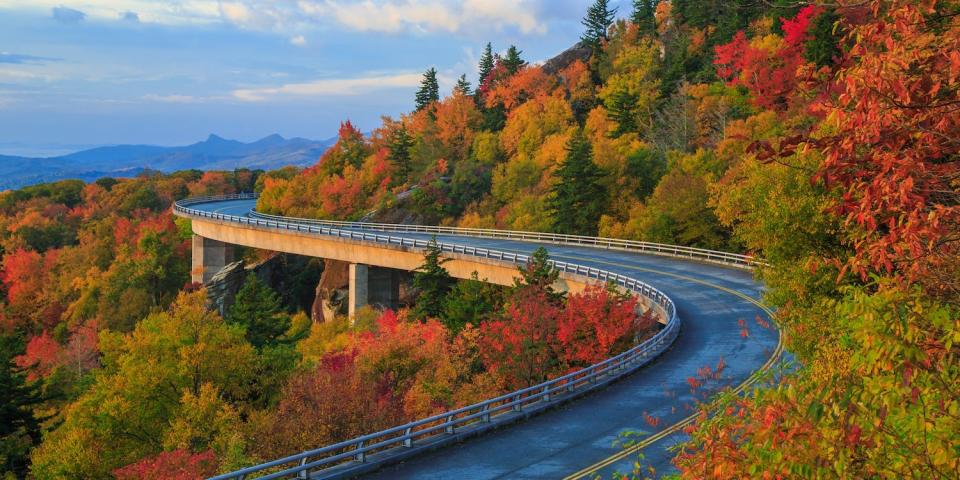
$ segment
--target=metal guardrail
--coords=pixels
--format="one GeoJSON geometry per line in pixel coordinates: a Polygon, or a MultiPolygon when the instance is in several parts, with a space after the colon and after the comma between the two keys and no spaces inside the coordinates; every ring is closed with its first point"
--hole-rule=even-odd
{"type": "MultiPolygon", "coordinates": [[[[754,256],[698,248],[632,240],[538,232],[434,226],[323,220],[277,216],[251,211],[250,215],[257,218],[283,222],[376,231],[416,233],[449,234],[479,238],[506,239],[547,243],[596,247],[695,260],[746,269],[768,265],[754,256]]],[[[216,197],[200,197],[188,200],[201,202],[218,201],[233,199],[256,199],[259,195],[252,193],[243,193],[216,197]]]]}
{"type": "MultiPolygon", "coordinates": [[[[341,466],[346,463],[365,463],[368,455],[396,449],[409,449],[428,438],[435,444],[438,436],[446,435],[450,437],[459,429],[485,423],[494,423],[510,414],[541,406],[561,395],[568,398],[586,393],[599,383],[609,381],[632,372],[655,358],[670,346],[679,333],[680,323],[673,301],[657,289],[641,281],[605,270],[571,263],[550,260],[551,264],[561,272],[617,284],[647,299],[649,303],[666,322],[666,326],[651,338],[620,354],[575,372],[535,385],[409,423],[214,477],[210,480],[247,479],[252,475],[264,474],[258,479],[297,478],[323,478],[325,469],[341,466]]],[[[306,222],[299,219],[288,221],[271,218],[229,215],[192,208],[196,204],[228,200],[257,198],[254,194],[236,194],[224,196],[195,198],[176,202],[173,209],[177,215],[192,218],[206,218],[263,228],[337,237],[401,247],[426,248],[429,241],[357,231],[356,225],[381,227],[388,224],[366,224],[355,222],[306,222]]],[[[437,243],[442,251],[524,265],[531,259],[528,255],[449,243],[437,243]]],[[[482,230],[433,227],[438,230],[419,230],[412,226],[391,225],[389,228],[410,227],[399,231],[460,234],[462,230],[484,233],[482,230]]],[[[529,234],[543,237],[518,237],[522,239],[545,241],[547,234],[529,234]]],[[[602,246],[602,242],[580,244],[602,246]]],[[[528,232],[515,232],[524,236],[528,232]]],[[[565,236],[571,238],[591,238],[565,236]]]]}

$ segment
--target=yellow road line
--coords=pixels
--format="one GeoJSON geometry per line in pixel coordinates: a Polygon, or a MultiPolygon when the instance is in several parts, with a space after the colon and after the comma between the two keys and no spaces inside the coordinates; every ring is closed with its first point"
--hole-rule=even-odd
{"type": "MultiPolygon", "coordinates": [[[[696,418],[698,414],[691,415],[651,436],[607,458],[567,476],[563,480],[577,480],[594,473],[633,454],[678,431],[692,423],[696,418]]],[[[578,259],[618,266],[624,268],[666,275],[694,282],[732,294],[749,302],[760,308],[773,320],[773,311],[752,297],[735,290],[689,276],[642,267],[627,265],[621,263],[601,261],[581,257],[578,259]]],[[[732,392],[738,394],[748,388],[759,380],[761,374],[769,370],[781,355],[783,350],[783,334],[778,330],[778,343],[773,353],[764,364],[737,387],[732,392]]],[[[579,258],[572,256],[567,256],[567,258],[579,258]]]]}

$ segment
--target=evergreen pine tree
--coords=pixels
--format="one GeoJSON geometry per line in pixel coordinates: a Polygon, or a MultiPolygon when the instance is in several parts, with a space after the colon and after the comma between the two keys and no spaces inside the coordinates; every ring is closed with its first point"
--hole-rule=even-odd
{"type": "Polygon", "coordinates": [[[471,279],[458,282],[446,298],[442,319],[443,323],[455,334],[468,324],[478,325],[501,306],[503,299],[501,287],[480,280],[477,272],[473,272],[471,279]]]}
{"type": "Polygon", "coordinates": [[[481,57],[480,57],[478,73],[479,77],[478,86],[478,91],[487,86],[487,77],[493,69],[495,64],[491,43],[488,42],[481,57]]]}
{"type": "Polygon", "coordinates": [[[520,277],[516,279],[514,284],[515,294],[520,293],[527,288],[532,288],[544,292],[550,300],[557,302],[562,301],[564,294],[554,290],[553,285],[559,277],[559,271],[550,263],[548,251],[543,247],[538,247],[531,256],[529,262],[524,266],[519,268],[520,277]]]}
{"type": "Polygon", "coordinates": [[[472,94],[471,89],[471,85],[469,81],[467,81],[465,73],[459,77],[459,78],[453,89],[453,93],[468,96],[472,94]]]}
{"type": "Polygon", "coordinates": [[[413,140],[408,133],[405,125],[401,124],[398,128],[391,133],[388,147],[390,154],[390,159],[396,168],[396,183],[401,184],[406,183],[409,178],[411,170],[411,162],[410,149],[413,145],[413,140]]]}
{"type": "Polygon", "coordinates": [[[631,21],[638,27],[641,34],[652,35],[656,32],[655,13],[656,7],[659,2],[658,0],[633,0],[633,11],[631,17],[631,21]]]}
{"type": "Polygon", "coordinates": [[[21,350],[22,344],[16,337],[4,336],[0,338],[0,471],[13,473],[13,478],[26,478],[29,462],[29,453],[32,446],[40,440],[39,422],[34,413],[34,409],[41,401],[40,394],[36,384],[27,384],[25,374],[14,366],[11,360],[17,350],[21,350]]]}
{"type": "Polygon", "coordinates": [[[514,74],[527,63],[521,57],[522,51],[512,44],[508,49],[505,56],[502,60],[502,63],[506,69],[511,75],[514,74]]]}
{"type": "Polygon", "coordinates": [[[578,130],[567,144],[567,155],[565,161],[553,174],[556,180],[551,192],[548,207],[553,217],[553,228],[558,233],[582,235],[596,235],[600,215],[607,195],[604,188],[599,182],[603,172],[592,160],[592,147],[582,131],[578,130]]]}
{"type": "Polygon", "coordinates": [[[441,258],[441,250],[434,236],[428,244],[424,257],[424,263],[414,271],[413,285],[420,292],[412,312],[414,318],[421,320],[428,318],[438,318],[443,311],[445,300],[454,282],[447,271],[442,265],[450,260],[441,258]]]}
{"type": "Polygon", "coordinates": [[[424,73],[420,88],[416,94],[415,101],[416,107],[416,111],[420,111],[435,102],[439,101],[439,87],[436,74],[436,69],[432,67],[424,73]]]}
{"type": "Polygon", "coordinates": [[[581,37],[582,42],[596,52],[599,51],[603,41],[608,39],[608,29],[612,24],[616,12],[616,8],[611,9],[609,6],[609,0],[596,0],[594,4],[589,8],[585,17],[581,22],[586,27],[585,31],[581,37]]]}
{"type": "Polygon", "coordinates": [[[280,298],[276,292],[258,279],[256,275],[251,273],[247,275],[246,281],[237,294],[234,303],[229,310],[225,318],[227,322],[242,325],[246,328],[246,337],[257,349],[280,343],[280,338],[290,328],[291,319],[283,310],[280,298]]]}

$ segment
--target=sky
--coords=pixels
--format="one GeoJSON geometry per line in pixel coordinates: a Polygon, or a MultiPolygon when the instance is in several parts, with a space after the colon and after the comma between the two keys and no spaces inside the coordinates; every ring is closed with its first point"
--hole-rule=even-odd
{"type": "Polygon", "coordinates": [[[48,156],[97,145],[116,144],[184,145],[201,140],[211,133],[248,142],[275,133],[288,137],[331,138],[342,120],[349,119],[365,131],[376,128],[382,115],[396,116],[410,110],[424,69],[437,68],[443,95],[463,72],[476,85],[476,63],[485,43],[491,41],[496,52],[516,44],[531,63],[547,59],[576,43],[583,29],[579,22],[592,0],[0,0],[0,154],[48,156]]]}

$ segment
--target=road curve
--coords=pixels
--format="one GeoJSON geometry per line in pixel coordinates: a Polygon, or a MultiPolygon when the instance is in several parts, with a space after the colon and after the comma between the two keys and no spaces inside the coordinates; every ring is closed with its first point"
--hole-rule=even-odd
{"type": "MultiPolygon", "coordinates": [[[[528,254],[543,245],[554,260],[573,262],[626,275],[652,285],[673,299],[683,326],[671,349],[645,368],[606,388],[527,420],[450,447],[443,448],[382,469],[363,478],[473,479],[592,478],[597,474],[608,479],[613,471],[629,472],[637,456],[623,454],[616,441],[623,432],[640,431],[657,439],[643,449],[644,465],[653,466],[659,474],[671,471],[669,447],[682,440],[682,433],[657,434],[686,419],[692,412],[691,407],[702,392],[692,392],[688,381],[701,367],[725,364],[721,377],[712,387],[742,385],[753,372],[766,368],[780,351],[779,335],[769,318],[769,312],[758,303],[762,287],[747,271],[680,259],[598,248],[547,244],[505,239],[492,239],[437,234],[437,241],[528,254]],[[644,419],[645,415],[658,419],[655,427],[644,419]],[[767,328],[754,320],[762,317],[767,328]]],[[[230,200],[192,205],[193,209],[246,217],[255,205],[255,200],[230,200]]],[[[429,234],[391,232],[394,237],[429,238],[429,234]]]]}

